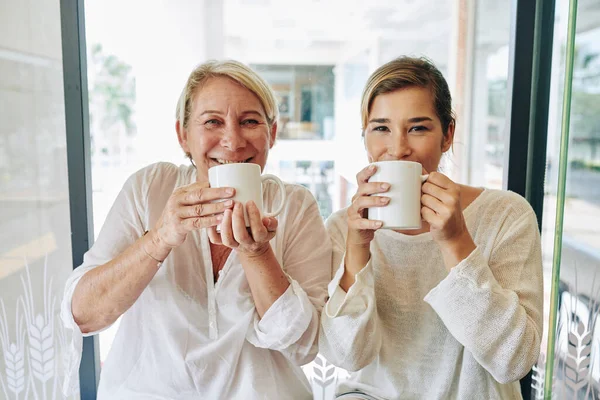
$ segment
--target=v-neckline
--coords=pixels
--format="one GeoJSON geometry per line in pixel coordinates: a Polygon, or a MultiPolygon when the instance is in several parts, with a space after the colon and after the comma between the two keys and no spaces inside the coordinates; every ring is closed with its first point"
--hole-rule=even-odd
{"type": "Polygon", "coordinates": [[[216,281],[215,282],[214,267],[212,259],[212,253],[207,232],[204,229],[196,232],[200,235],[201,247],[204,256],[205,272],[206,284],[213,288],[215,291],[221,284],[221,282],[230,269],[233,262],[235,251],[232,249],[226,259],[222,269],[218,273],[216,281]]]}
{"type": "Polygon", "coordinates": [[[233,249],[228,249],[223,251],[223,256],[227,253],[226,258],[224,258],[223,266],[215,273],[215,266],[214,262],[212,258],[213,249],[211,245],[210,240],[208,245],[210,252],[210,269],[212,273],[213,277],[213,284],[216,286],[228,265],[231,264],[230,258],[233,252],[233,249]]]}

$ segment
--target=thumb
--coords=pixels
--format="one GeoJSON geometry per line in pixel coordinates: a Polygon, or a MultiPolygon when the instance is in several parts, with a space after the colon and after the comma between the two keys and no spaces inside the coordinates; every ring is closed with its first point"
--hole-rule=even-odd
{"type": "Polygon", "coordinates": [[[267,217],[263,218],[263,224],[267,229],[268,231],[272,232],[276,231],[276,230],[278,226],[278,222],[276,218],[272,217],[267,217]]]}

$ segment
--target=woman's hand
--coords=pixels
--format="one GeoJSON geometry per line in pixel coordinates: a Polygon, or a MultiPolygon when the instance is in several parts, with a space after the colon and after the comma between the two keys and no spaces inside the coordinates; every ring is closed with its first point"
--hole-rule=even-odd
{"type": "Polygon", "coordinates": [[[390,186],[388,183],[378,182],[368,182],[368,179],[374,175],[377,169],[375,165],[371,165],[360,171],[357,175],[357,182],[358,186],[357,193],[353,196],[351,206],[347,209],[348,223],[348,230],[347,245],[369,245],[374,237],[374,232],[383,225],[383,221],[371,220],[367,219],[367,209],[373,207],[383,207],[389,203],[390,198],[383,196],[371,196],[371,195],[388,191],[390,186]]]}
{"type": "Polygon", "coordinates": [[[429,224],[432,237],[439,245],[444,257],[445,264],[448,270],[454,267],[469,255],[476,247],[468,230],[463,214],[461,202],[461,187],[444,175],[438,172],[432,172],[425,183],[423,184],[421,201],[422,205],[421,212],[423,219],[429,224]]]}
{"type": "Polygon", "coordinates": [[[175,190],[168,200],[161,216],[154,227],[154,236],[153,243],[160,248],[153,251],[169,250],[183,244],[189,232],[199,229],[213,227],[219,224],[223,219],[223,213],[233,207],[233,200],[229,200],[214,202],[212,201],[231,198],[235,193],[234,188],[210,188],[208,182],[201,182],[181,187],[175,190]]]}
{"type": "Polygon", "coordinates": [[[437,172],[432,172],[422,187],[422,195],[421,199],[422,207],[421,211],[423,219],[430,225],[430,231],[434,239],[439,242],[450,241],[454,240],[462,236],[467,230],[466,224],[463,215],[460,199],[460,194],[461,190],[460,186],[441,173],[437,172]]]}
{"type": "Polygon", "coordinates": [[[351,206],[347,209],[348,223],[348,235],[346,241],[346,253],[344,261],[344,273],[340,281],[340,286],[347,292],[355,281],[355,277],[366,265],[370,258],[370,242],[373,240],[375,231],[383,226],[383,222],[381,221],[367,219],[367,209],[373,207],[383,207],[389,203],[390,198],[383,196],[371,196],[374,194],[383,193],[389,190],[390,186],[388,183],[380,182],[367,182],[375,173],[377,169],[375,165],[371,165],[361,170],[357,175],[357,179],[358,187],[357,192],[353,197],[351,206]]]}
{"type": "Polygon", "coordinates": [[[215,226],[209,227],[208,232],[209,238],[212,243],[226,246],[233,249],[246,256],[254,257],[264,255],[270,247],[269,241],[275,237],[278,224],[277,218],[271,217],[266,217],[262,218],[259,210],[255,203],[251,201],[246,204],[246,209],[248,216],[250,227],[247,229],[244,218],[243,207],[241,203],[235,202],[233,210],[229,209],[225,210],[222,221],[220,225],[220,236],[215,226]]]}

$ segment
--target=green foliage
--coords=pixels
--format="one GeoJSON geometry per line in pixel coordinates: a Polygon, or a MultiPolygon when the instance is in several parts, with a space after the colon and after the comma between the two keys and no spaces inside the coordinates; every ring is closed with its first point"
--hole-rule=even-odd
{"type": "MultiPolygon", "coordinates": [[[[97,135],[102,135],[108,137],[115,132],[124,132],[128,137],[136,134],[136,126],[133,118],[136,99],[136,87],[131,66],[125,63],[115,56],[105,53],[101,44],[93,44],[91,48],[88,64],[91,86],[89,90],[90,115],[92,143],[97,135]]],[[[103,153],[108,150],[102,149],[103,153]]]]}

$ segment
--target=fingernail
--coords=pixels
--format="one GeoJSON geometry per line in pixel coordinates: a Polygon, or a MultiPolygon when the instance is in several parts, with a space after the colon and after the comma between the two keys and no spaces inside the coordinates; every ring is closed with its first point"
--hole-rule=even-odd
{"type": "Polygon", "coordinates": [[[225,190],[226,194],[231,195],[234,193],[234,189],[232,188],[228,188],[225,190]]]}
{"type": "Polygon", "coordinates": [[[227,207],[231,207],[233,205],[233,201],[232,200],[228,200],[224,202],[224,206],[227,207]]]}
{"type": "Polygon", "coordinates": [[[223,214],[219,214],[217,216],[216,214],[216,219],[219,223],[220,222],[223,220],[223,214]]]}
{"type": "Polygon", "coordinates": [[[390,200],[390,198],[386,197],[380,197],[379,200],[382,204],[387,204],[390,200]]]}
{"type": "Polygon", "coordinates": [[[390,188],[390,184],[388,183],[382,183],[381,185],[381,189],[386,190],[390,188]]]}
{"type": "Polygon", "coordinates": [[[376,168],[376,166],[374,165],[370,165],[369,168],[369,170],[374,171],[376,168]]]}
{"type": "Polygon", "coordinates": [[[384,222],[379,221],[375,221],[377,222],[374,222],[373,227],[377,229],[382,227],[383,223],[384,222]]]}

